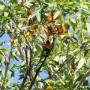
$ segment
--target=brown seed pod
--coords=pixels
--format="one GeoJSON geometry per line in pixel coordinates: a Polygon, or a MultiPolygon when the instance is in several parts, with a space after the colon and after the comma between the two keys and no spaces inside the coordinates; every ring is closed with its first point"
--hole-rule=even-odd
{"type": "Polygon", "coordinates": [[[46,35],[49,36],[56,34],[56,32],[50,25],[47,29],[47,31],[45,31],[46,35]]]}
{"type": "Polygon", "coordinates": [[[38,28],[38,25],[37,24],[33,24],[32,27],[33,31],[34,30],[38,28]]]}
{"type": "Polygon", "coordinates": [[[60,25],[58,29],[58,34],[64,34],[66,31],[65,25],[60,25]]]}
{"type": "Polygon", "coordinates": [[[50,12],[47,17],[47,20],[50,24],[53,20],[52,13],[50,12]]]}
{"type": "Polygon", "coordinates": [[[28,10],[28,16],[32,15],[32,9],[30,7],[28,10]]]}
{"type": "Polygon", "coordinates": [[[46,90],[54,90],[53,87],[48,85],[46,88],[46,90]]]}
{"type": "Polygon", "coordinates": [[[47,52],[47,50],[51,50],[52,45],[51,44],[49,40],[47,40],[44,46],[44,48],[47,52]]]}

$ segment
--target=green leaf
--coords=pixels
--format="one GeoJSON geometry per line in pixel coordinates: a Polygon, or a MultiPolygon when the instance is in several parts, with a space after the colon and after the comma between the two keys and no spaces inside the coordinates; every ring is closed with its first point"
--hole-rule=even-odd
{"type": "Polygon", "coordinates": [[[11,3],[17,3],[17,0],[10,0],[11,3]]]}
{"type": "Polygon", "coordinates": [[[0,37],[2,37],[4,33],[3,31],[0,31],[0,37]]]}
{"type": "Polygon", "coordinates": [[[36,11],[36,17],[39,23],[41,20],[41,14],[39,10],[37,13],[36,11]]]}
{"type": "Polygon", "coordinates": [[[17,57],[18,56],[12,55],[12,59],[15,60],[19,61],[17,57]]]}
{"type": "Polygon", "coordinates": [[[79,61],[77,68],[77,70],[75,71],[77,71],[82,68],[82,67],[85,63],[86,59],[85,58],[81,58],[79,61]]]}
{"type": "Polygon", "coordinates": [[[3,48],[1,49],[0,50],[3,51],[1,52],[5,54],[8,50],[4,48],[3,48]]]}
{"type": "Polygon", "coordinates": [[[87,68],[90,68],[90,59],[87,59],[86,64],[87,68]]]}
{"type": "Polygon", "coordinates": [[[3,59],[3,58],[0,54],[0,63],[3,59]]]}
{"type": "Polygon", "coordinates": [[[21,66],[19,65],[14,64],[12,68],[20,69],[21,66]]]}
{"type": "Polygon", "coordinates": [[[5,7],[5,6],[0,4],[0,11],[3,11],[5,7]]]}
{"type": "Polygon", "coordinates": [[[14,76],[15,73],[13,69],[9,70],[11,71],[11,77],[15,77],[14,76]]]}
{"type": "Polygon", "coordinates": [[[24,78],[24,75],[20,75],[19,81],[20,80],[24,78]]]}

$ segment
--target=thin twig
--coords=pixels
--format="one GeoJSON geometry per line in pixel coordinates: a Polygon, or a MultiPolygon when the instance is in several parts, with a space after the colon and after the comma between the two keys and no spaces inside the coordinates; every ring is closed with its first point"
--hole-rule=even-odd
{"type": "Polygon", "coordinates": [[[32,59],[31,61],[32,57],[32,49],[30,47],[30,57],[29,66],[29,70],[28,68],[29,74],[30,79],[31,81],[31,77],[32,65],[32,59]]]}
{"type": "Polygon", "coordinates": [[[26,59],[26,63],[28,69],[28,46],[26,46],[25,53],[26,59]]]}
{"type": "MultiPolygon", "coordinates": [[[[25,51],[26,63],[26,69],[27,69],[24,77],[20,87],[19,90],[24,90],[24,85],[27,79],[28,71],[28,56],[27,51],[28,47],[26,45],[25,51]]],[[[22,52],[21,51],[21,53],[22,53],[22,52]]]]}
{"type": "Polygon", "coordinates": [[[21,60],[24,61],[25,59],[24,54],[23,56],[22,50],[20,46],[18,46],[18,50],[20,54],[21,60]]]}

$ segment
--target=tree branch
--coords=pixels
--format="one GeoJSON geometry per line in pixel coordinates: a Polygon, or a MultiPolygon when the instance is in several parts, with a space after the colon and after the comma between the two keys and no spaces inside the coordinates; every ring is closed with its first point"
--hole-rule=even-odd
{"type": "Polygon", "coordinates": [[[31,77],[32,65],[32,59],[31,61],[32,57],[32,49],[30,47],[30,56],[29,67],[28,71],[29,73],[30,79],[31,81],[31,77]]]}
{"type": "Polygon", "coordinates": [[[38,74],[39,74],[40,70],[44,64],[47,58],[47,57],[46,55],[42,63],[39,68],[38,68],[34,77],[32,81],[31,82],[30,87],[29,85],[29,90],[31,90],[33,85],[34,85],[36,79],[38,74]]]}
{"type": "MultiPolygon", "coordinates": [[[[35,75],[31,82],[31,83],[28,89],[31,90],[33,86],[38,75],[41,69],[45,62],[47,58],[50,54],[50,53],[52,50],[54,45],[55,39],[55,37],[53,37],[53,40],[51,49],[48,51],[46,51],[46,54],[44,59],[41,64],[37,70],[35,75]]],[[[39,62],[42,58],[42,56],[41,56],[39,62]]],[[[41,55],[44,55],[42,53],[44,52],[42,52],[41,55]]],[[[43,48],[43,50],[44,50],[44,49],[43,48]]]]}

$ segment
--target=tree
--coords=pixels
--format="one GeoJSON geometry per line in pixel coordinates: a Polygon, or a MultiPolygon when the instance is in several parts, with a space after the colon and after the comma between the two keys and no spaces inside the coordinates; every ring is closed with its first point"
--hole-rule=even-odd
{"type": "Polygon", "coordinates": [[[0,23],[0,37],[1,37],[5,34],[9,35],[10,39],[8,42],[11,48],[12,49],[8,50],[3,47],[4,41],[0,46],[0,67],[2,68],[0,72],[0,79],[1,77],[0,84],[1,90],[10,90],[8,89],[17,90],[67,90],[89,90],[87,89],[89,88],[84,86],[88,86],[87,79],[87,77],[90,73],[90,55],[89,57],[90,49],[90,36],[89,31],[90,27],[89,24],[90,6],[90,2],[86,0],[20,0],[22,1],[16,0],[4,0],[6,1],[1,0],[0,3],[0,9],[1,13],[0,14],[1,18],[0,23]],[[11,82],[11,79],[13,79],[16,73],[16,69],[19,70],[19,80],[22,80],[22,82],[17,82],[16,84],[11,82]],[[44,73],[43,72],[48,74],[48,77],[43,79],[44,78],[40,77],[40,73],[44,73]],[[12,64],[11,60],[13,60],[13,62],[18,61],[18,64],[12,64]],[[4,69],[3,67],[4,64],[4,69]]]}

